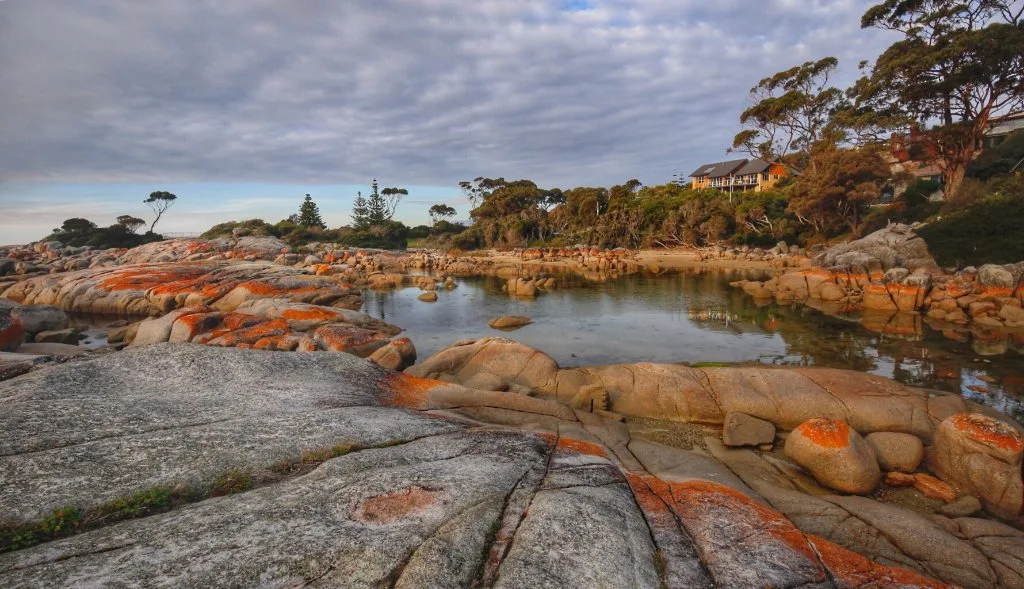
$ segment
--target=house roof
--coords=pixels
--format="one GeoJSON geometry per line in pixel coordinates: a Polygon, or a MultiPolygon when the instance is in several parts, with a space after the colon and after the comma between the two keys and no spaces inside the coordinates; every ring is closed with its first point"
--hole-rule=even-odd
{"type": "Polygon", "coordinates": [[[760,173],[770,168],[771,163],[759,158],[748,161],[738,170],[733,173],[739,176],[760,173]]]}
{"type": "Polygon", "coordinates": [[[702,165],[689,176],[693,177],[708,176],[712,178],[728,176],[748,161],[744,159],[702,165]]]}

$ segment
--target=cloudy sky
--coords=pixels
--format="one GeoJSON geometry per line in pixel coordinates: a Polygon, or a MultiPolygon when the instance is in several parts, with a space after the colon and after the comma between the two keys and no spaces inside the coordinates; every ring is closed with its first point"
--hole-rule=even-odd
{"type": "Polygon", "coordinates": [[[195,232],[222,221],[260,216],[273,223],[296,210],[304,192],[313,194],[331,227],[347,223],[352,197],[376,176],[383,184],[408,187],[411,194],[397,216],[411,224],[426,222],[428,205],[445,201],[469,216],[457,182],[482,175],[532,179],[542,186],[611,185],[635,177],[647,184],[660,184],[705,162],[722,160],[751,87],[762,77],[805,61],[835,54],[842,61],[841,82],[854,78],[858,60],[873,58],[894,39],[882,32],[859,30],[859,17],[872,1],[850,0],[433,0],[199,0],[164,2],[127,0],[0,0],[0,244],[36,240],[70,216],[84,216],[106,226],[120,213],[152,217],[142,201],[152,190],[170,190],[181,197],[157,229],[195,232]]]}

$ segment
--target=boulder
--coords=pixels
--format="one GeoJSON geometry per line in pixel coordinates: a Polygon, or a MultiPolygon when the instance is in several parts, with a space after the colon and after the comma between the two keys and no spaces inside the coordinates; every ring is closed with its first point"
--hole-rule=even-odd
{"type": "Polygon", "coordinates": [[[880,482],[881,476],[877,458],[868,443],[844,421],[826,418],[816,418],[799,425],[786,439],[785,452],[788,457],[807,470],[822,485],[845,493],[862,494],[871,493],[880,482]]]}
{"type": "Polygon", "coordinates": [[[34,338],[35,343],[60,343],[74,345],[82,338],[79,329],[73,328],[64,328],[66,329],[44,331],[37,333],[34,338]]]}
{"type": "Polygon", "coordinates": [[[532,318],[525,316],[499,316],[491,319],[488,324],[491,328],[500,329],[515,329],[532,323],[532,318]]]}
{"type": "Polygon", "coordinates": [[[32,304],[28,305],[22,305],[11,310],[11,316],[19,321],[27,333],[34,334],[44,331],[57,330],[67,327],[69,319],[66,313],[60,309],[49,304],[32,304]]]}
{"type": "Polygon", "coordinates": [[[875,432],[868,434],[865,438],[877,457],[881,469],[885,471],[892,471],[911,472],[915,471],[923,459],[924,455],[924,447],[920,438],[911,434],[892,432],[875,432]]]}
{"type": "Polygon", "coordinates": [[[819,267],[828,268],[837,267],[854,272],[862,272],[872,263],[877,263],[883,272],[895,267],[907,268],[912,272],[921,267],[929,271],[938,270],[938,266],[928,250],[927,245],[923,239],[916,235],[910,226],[901,224],[893,224],[857,240],[831,248],[813,259],[813,264],[819,267]]]}
{"type": "Polygon", "coordinates": [[[0,312],[0,352],[14,352],[21,346],[24,340],[25,330],[19,321],[11,317],[8,313],[0,312]]]}
{"type": "Polygon", "coordinates": [[[385,368],[397,371],[402,371],[415,363],[417,356],[416,350],[411,340],[407,337],[403,337],[392,340],[382,347],[373,352],[368,359],[385,368]]]}
{"type": "Polygon", "coordinates": [[[1024,439],[1018,431],[1005,423],[991,417],[975,413],[958,413],[944,420],[937,429],[929,458],[929,466],[941,479],[961,492],[978,497],[987,511],[1001,517],[1010,519],[1018,517],[1021,513],[1024,490],[1021,473],[1022,461],[1024,454],[1024,439]]]}
{"type": "Polygon", "coordinates": [[[432,291],[428,291],[421,294],[417,297],[420,301],[429,302],[435,302],[439,299],[437,293],[432,291]]]}
{"type": "Polygon", "coordinates": [[[978,269],[978,283],[986,290],[1006,290],[1012,294],[1012,290],[1016,285],[1016,280],[1011,272],[1002,266],[991,264],[985,264],[978,269]]]}
{"type": "Polygon", "coordinates": [[[753,446],[772,443],[775,437],[776,429],[772,423],[743,413],[734,412],[726,414],[723,429],[723,441],[726,446],[753,446]]]}
{"type": "Polygon", "coordinates": [[[524,278],[512,278],[507,282],[506,289],[509,295],[520,297],[534,297],[537,293],[537,288],[536,283],[532,280],[524,278]]]}
{"type": "Polygon", "coordinates": [[[821,300],[827,302],[833,302],[841,300],[846,294],[845,290],[837,284],[831,282],[827,282],[822,284],[818,291],[818,295],[821,300]]]}

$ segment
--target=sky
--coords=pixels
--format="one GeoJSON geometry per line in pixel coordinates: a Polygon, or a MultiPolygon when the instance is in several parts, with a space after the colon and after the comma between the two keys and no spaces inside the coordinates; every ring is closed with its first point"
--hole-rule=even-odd
{"type": "Polygon", "coordinates": [[[330,227],[347,224],[355,192],[367,193],[371,179],[410,190],[395,217],[411,225],[426,223],[430,204],[447,203],[467,220],[469,207],[457,184],[480,176],[531,179],[543,187],[610,186],[635,177],[648,185],[664,183],[705,163],[724,160],[751,88],[761,78],[803,62],[831,55],[840,58],[839,85],[854,80],[858,61],[874,58],[895,39],[887,32],[859,29],[860,15],[874,2],[855,0],[487,0],[191,0],[184,2],[0,0],[0,244],[38,240],[73,215],[107,226],[121,213],[153,219],[143,200],[154,190],[170,190],[180,198],[156,228],[162,232],[197,232],[220,222],[258,217],[273,223],[296,211],[305,193],[313,195],[330,227]]]}

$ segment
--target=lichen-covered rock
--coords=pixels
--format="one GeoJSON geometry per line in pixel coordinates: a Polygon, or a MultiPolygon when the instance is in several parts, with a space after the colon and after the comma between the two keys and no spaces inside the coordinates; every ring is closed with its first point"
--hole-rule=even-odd
{"type": "Polygon", "coordinates": [[[790,433],[785,442],[785,454],[811,473],[818,482],[830,488],[853,494],[866,494],[874,490],[882,479],[877,459],[867,442],[844,421],[824,418],[817,418],[805,422],[790,433]]]}
{"type": "Polygon", "coordinates": [[[65,311],[134,317],[157,316],[178,308],[190,306],[207,305],[222,311],[232,311],[247,302],[263,299],[281,299],[304,303],[327,305],[358,295],[358,290],[336,278],[312,276],[299,269],[263,263],[234,263],[202,261],[192,262],[139,264],[112,268],[94,268],[73,272],[35,277],[15,284],[3,292],[4,296],[20,303],[53,305],[65,311]]]}
{"type": "Polygon", "coordinates": [[[415,347],[410,339],[406,337],[393,339],[382,347],[378,349],[369,356],[369,360],[387,369],[398,371],[402,371],[415,363],[417,356],[415,347]]]}
{"type": "Polygon", "coordinates": [[[986,510],[1005,518],[1015,518],[1020,515],[1024,498],[1024,484],[1021,476],[1022,458],[1024,454],[1024,437],[1016,430],[1004,423],[984,415],[968,413],[959,413],[943,421],[937,430],[929,459],[929,466],[941,479],[964,493],[976,496],[981,500],[986,510]]]}
{"type": "Polygon", "coordinates": [[[967,587],[1015,587],[1018,537],[989,521],[955,519],[956,535],[908,511],[866,499],[798,497],[823,515],[822,503],[847,515],[839,527],[859,524],[860,549],[868,539],[898,538],[903,554],[863,557],[814,535],[766,502],[779,500],[758,476],[749,480],[766,491],[762,497],[733,473],[746,471],[709,456],[631,438],[629,427],[546,400],[517,394],[475,390],[387,370],[345,354],[285,354],[187,344],[157,344],[33,372],[0,384],[0,470],[0,520],[5,524],[3,541],[20,537],[18,549],[0,554],[0,586],[15,588],[85,585],[241,587],[266,586],[531,587],[898,587],[942,588],[935,575],[967,587]],[[917,545],[904,543],[911,536],[924,539],[917,545]]]}
{"type": "Polygon", "coordinates": [[[865,437],[878,459],[880,467],[885,471],[914,472],[920,464],[924,457],[924,447],[922,441],[916,436],[910,434],[891,432],[872,432],[865,437]]]}

